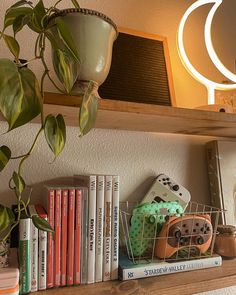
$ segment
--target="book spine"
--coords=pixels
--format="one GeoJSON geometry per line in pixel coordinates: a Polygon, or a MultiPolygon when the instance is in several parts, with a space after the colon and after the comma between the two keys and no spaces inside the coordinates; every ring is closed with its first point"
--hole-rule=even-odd
{"type": "Polygon", "coordinates": [[[103,259],[103,241],[104,213],[104,185],[105,179],[104,181],[104,176],[100,175],[97,178],[97,208],[96,213],[97,211],[96,221],[97,219],[96,226],[96,260],[95,269],[96,267],[95,280],[96,282],[100,282],[102,281],[103,259]]]}
{"type": "Polygon", "coordinates": [[[119,278],[122,280],[129,280],[142,278],[156,276],[169,274],[174,273],[189,271],[200,269],[204,269],[209,268],[220,266],[222,265],[222,260],[221,256],[213,256],[213,257],[184,261],[168,263],[162,262],[151,265],[146,264],[142,267],[131,268],[123,269],[119,268],[119,278]]]}
{"type": "Polygon", "coordinates": [[[62,190],[62,208],[61,206],[62,214],[62,218],[61,237],[61,286],[65,286],[66,284],[66,276],[67,256],[67,236],[68,226],[67,222],[68,212],[68,190],[62,190]]]}
{"type": "Polygon", "coordinates": [[[19,245],[19,254],[20,274],[20,294],[25,294],[30,292],[31,288],[31,271],[30,250],[30,234],[31,222],[30,218],[25,218],[27,219],[20,219],[19,226],[19,236],[20,240],[19,245]]]}
{"type": "Polygon", "coordinates": [[[69,192],[68,211],[68,240],[67,259],[67,285],[73,285],[74,281],[74,277],[73,279],[74,273],[74,233],[75,213],[75,189],[70,189],[69,192]]]}
{"type": "Polygon", "coordinates": [[[75,222],[75,268],[74,275],[75,273],[74,280],[74,284],[80,284],[81,280],[81,272],[80,274],[81,269],[80,265],[81,261],[81,212],[82,214],[81,209],[82,194],[82,190],[80,189],[76,189],[76,194],[75,215],[76,213],[75,222]]]}
{"type": "MultiPolygon", "coordinates": [[[[54,287],[54,239],[52,233],[48,233],[47,238],[48,238],[47,253],[47,288],[51,288],[54,287]]],[[[47,210],[48,214],[48,221],[53,230],[54,228],[54,196],[55,192],[54,189],[49,189],[47,193],[48,193],[48,206],[47,210]]]]}
{"type": "Polygon", "coordinates": [[[56,287],[60,286],[61,280],[61,189],[56,189],[55,196],[55,240],[54,244],[55,249],[54,254],[54,286],[56,287]]]}
{"type": "Polygon", "coordinates": [[[87,282],[87,269],[88,263],[87,259],[88,249],[88,205],[88,189],[86,188],[83,189],[82,202],[82,214],[81,227],[82,231],[81,240],[81,284],[86,284],[87,282]]]}
{"type": "Polygon", "coordinates": [[[105,212],[104,227],[104,248],[103,267],[103,281],[107,281],[111,279],[111,214],[112,194],[112,176],[106,176],[105,179],[105,193],[104,208],[105,212]]]}
{"type": "MultiPolygon", "coordinates": [[[[38,230],[34,225],[32,219],[31,220],[31,234],[30,238],[31,252],[31,292],[33,292],[38,291],[38,230]]],[[[30,216],[36,215],[37,213],[34,205],[29,205],[29,210],[30,216]]]]}
{"type": "Polygon", "coordinates": [[[96,223],[96,176],[92,175],[90,176],[89,177],[89,217],[88,226],[89,230],[88,243],[88,270],[87,283],[94,283],[95,281],[95,243],[96,223]]]}
{"type": "MultiPolygon", "coordinates": [[[[47,232],[40,230],[39,231],[39,255],[38,264],[39,276],[39,290],[46,290],[47,286],[47,232]]],[[[43,218],[47,221],[47,217],[45,216],[40,216],[43,218]]]]}
{"type": "Polygon", "coordinates": [[[113,176],[112,200],[112,238],[111,245],[112,249],[111,270],[111,280],[116,280],[118,279],[118,275],[119,255],[119,201],[120,185],[119,176],[113,176]]]}

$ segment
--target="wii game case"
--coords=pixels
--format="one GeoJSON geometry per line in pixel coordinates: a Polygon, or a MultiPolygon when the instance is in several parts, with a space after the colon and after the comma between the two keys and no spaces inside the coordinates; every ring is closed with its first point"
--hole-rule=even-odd
{"type": "Polygon", "coordinates": [[[88,263],[87,258],[88,260],[87,254],[88,256],[88,192],[87,187],[84,191],[82,201],[82,211],[81,230],[81,264],[80,262],[81,268],[81,284],[86,284],[87,282],[87,277],[88,263]]]}
{"type": "Polygon", "coordinates": [[[95,281],[95,246],[96,224],[96,175],[75,175],[75,184],[76,184],[87,187],[88,189],[88,227],[89,232],[88,235],[88,247],[87,260],[88,264],[87,273],[87,282],[88,284],[96,282],[95,281]]]}
{"type": "Polygon", "coordinates": [[[112,227],[111,254],[111,280],[117,280],[118,278],[118,274],[119,254],[119,201],[120,185],[120,181],[119,176],[113,176],[112,185],[112,212],[111,216],[112,220],[112,227]]]}
{"type": "Polygon", "coordinates": [[[96,237],[96,263],[95,268],[96,266],[95,280],[96,282],[100,282],[102,281],[103,269],[103,237],[104,217],[104,191],[105,177],[102,175],[98,175],[97,178],[97,210],[96,237]]]}
{"type": "Polygon", "coordinates": [[[55,192],[55,227],[54,246],[54,250],[55,248],[54,255],[54,285],[55,287],[59,287],[61,284],[61,198],[62,190],[60,189],[56,189],[55,192]]]}
{"type": "Polygon", "coordinates": [[[103,281],[106,281],[111,280],[111,228],[111,220],[112,200],[112,176],[105,176],[105,191],[104,212],[104,243],[103,264],[103,281]]]}
{"type": "Polygon", "coordinates": [[[61,213],[61,286],[65,286],[66,284],[66,276],[67,258],[67,242],[68,222],[68,218],[67,220],[68,214],[68,191],[67,189],[63,189],[62,192],[62,197],[61,204],[62,202],[61,213]]]}

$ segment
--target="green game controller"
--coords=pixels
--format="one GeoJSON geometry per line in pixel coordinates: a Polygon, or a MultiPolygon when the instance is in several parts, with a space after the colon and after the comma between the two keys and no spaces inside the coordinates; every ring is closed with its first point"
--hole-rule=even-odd
{"type": "Polygon", "coordinates": [[[163,201],[156,203],[143,203],[135,207],[133,210],[129,232],[129,239],[128,243],[129,249],[133,256],[140,256],[148,250],[150,246],[154,247],[154,244],[156,236],[161,229],[163,224],[166,222],[166,217],[173,216],[179,217],[184,213],[184,209],[178,202],[174,201],[164,202],[163,201]]]}

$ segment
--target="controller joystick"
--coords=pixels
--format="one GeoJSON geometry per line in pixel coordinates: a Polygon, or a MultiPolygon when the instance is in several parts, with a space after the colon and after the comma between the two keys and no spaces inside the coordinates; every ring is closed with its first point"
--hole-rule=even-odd
{"type": "Polygon", "coordinates": [[[178,251],[183,248],[190,247],[195,247],[199,250],[201,254],[206,252],[209,248],[211,244],[213,232],[210,216],[206,214],[207,215],[188,215],[180,217],[171,217],[163,226],[155,245],[155,255],[160,258],[169,258],[178,251]]]}

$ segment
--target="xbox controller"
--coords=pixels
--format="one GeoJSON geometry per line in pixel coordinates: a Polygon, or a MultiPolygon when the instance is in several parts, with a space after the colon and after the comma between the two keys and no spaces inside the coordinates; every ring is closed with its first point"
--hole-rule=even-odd
{"type": "Polygon", "coordinates": [[[142,201],[142,203],[151,203],[154,201],[178,201],[181,206],[185,209],[187,206],[191,198],[190,192],[185,188],[176,182],[168,176],[164,174],[160,174],[155,180],[153,184],[147,193],[142,201]]]}
{"type": "Polygon", "coordinates": [[[164,224],[155,244],[155,256],[162,258],[169,258],[180,250],[180,249],[194,247],[198,249],[201,254],[205,253],[209,248],[211,244],[213,232],[210,216],[207,214],[205,215],[188,215],[180,217],[172,217],[164,224]]]}
{"type": "Polygon", "coordinates": [[[162,226],[166,221],[166,216],[181,216],[184,211],[181,205],[177,202],[162,202],[157,203],[157,202],[151,204],[147,203],[136,206],[133,210],[129,232],[129,249],[134,256],[141,256],[155,241],[157,232],[160,232],[162,226]]]}

